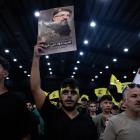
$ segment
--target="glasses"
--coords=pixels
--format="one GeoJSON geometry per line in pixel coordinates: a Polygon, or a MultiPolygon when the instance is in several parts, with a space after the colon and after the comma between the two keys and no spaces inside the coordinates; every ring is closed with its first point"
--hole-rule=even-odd
{"type": "Polygon", "coordinates": [[[134,87],[140,88],[140,84],[131,83],[131,84],[126,85],[130,88],[136,88],[134,87]]]}

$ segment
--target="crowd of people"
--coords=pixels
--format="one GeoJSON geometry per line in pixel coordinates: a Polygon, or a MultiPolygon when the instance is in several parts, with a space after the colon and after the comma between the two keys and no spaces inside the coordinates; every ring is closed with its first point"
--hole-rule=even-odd
{"type": "Polygon", "coordinates": [[[40,57],[43,50],[44,42],[40,41],[34,46],[34,51],[31,71],[31,75],[30,82],[32,94],[35,102],[34,106],[30,101],[23,101],[18,95],[21,93],[16,93],[10,90],[5,86],[4,81],[8,74],[9,66],[8,62],[4,57],[0,57],[0,112],[0,136],[5,140],[11,139],[18,140],[47,140],[51,139],[72,140],[133,140],[138,140],[140,136],[140,85],[132,83],[125,88],[123,92],[123,100],[120,107],[114,104],[113,104],[111,95],[103,95],[98,102],[96,101],[89,101],[83,98],[80,103],[78,102],[80,97],[79,88],[78,82],[74,78],[70,78],[64,80],[60,87],[59,94],[59,106],[56,106],[51,103],[48,96],[46,96],[45,91],[41,89],[40,68],[39,61],[40,63],[40,57]]]}
{"type": "MultiPolygon", "coordinates": [[[[10,90],[6,87],[4,82],[6,77],[8,76],[9,66],[8,61],[4,58],[0,56],[0,139],[3,140],[51,140],[55,139],[62,140],[140,140],[140,85],[133,83],[129,84],[123,91],[123,100],[120,106],[113,104],[111,95],[103,95],[99,101],[89,101],[83,98],[80,103],[78,102],[80,97],[79,88],[78,82],[74,78],[69,79],[65,79],[62,83],[59,90],[59,106],[54,106],[50,101],[48,96],[46,96],[45,91],[41,88],[40,69],[40,57],[44,49],[45,42],[41,41],[38,41],[34,48],[33,58],[32,62],[30,83],[31,89],[32,94],[34,99],[34,104],[30,101],[25,101],[18,96],[22,93],[16,93],[10,90]]],[[[70,12],[65,10],[65,12],[59,11],[54,14],[54,20],[62,18],[62,17],[68,17],[70,12]],[[65,13],[68,16],[64,16],[65,13]]]]}

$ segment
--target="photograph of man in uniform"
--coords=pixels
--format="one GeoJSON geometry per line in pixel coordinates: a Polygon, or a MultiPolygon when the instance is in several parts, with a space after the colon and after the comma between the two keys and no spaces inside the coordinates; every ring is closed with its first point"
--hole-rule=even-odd
{"type": "Polygon", "coordinates": [[[52,19],[54,23],[53,25],[52,23],[52,27],[49,28],[53,28],[51,29],[55,30],[56,33],[59,33],[60,36],[65,36],[70,35],[71,29],[70,31],[69,23],[68,23],[70,19],[72,12],[70,9],[62,8],[55,10],[53,14],[53,19],[52,19]]]}
{"type": "Polygon", "coordinates": [[[44,54],[50,54],[62,52],[75,51],[76,49],[76,40],[75,36],[74,17],[74,7],[72,6],[67,6],[65,7],[60,7],[46,10],[40,11],[40,14],[38,24],[38,40],[45,42],[46,53],[45,51],[44,54]]]}
{"type": "Polygon", "coordinates": [[[63,39],[63,37],[67,37],[67,36],[69,37],[71,32],[70,25],[72,14],[72,10],[68,8],[60,8],[56,9],[52,9],[54,10],[52,13],[52,17],[50,17],[50,21],[43,21],[42,19],[39,33],[42,40],[43,37],[43,40],[48,41],[53,41],[63,39]]]}

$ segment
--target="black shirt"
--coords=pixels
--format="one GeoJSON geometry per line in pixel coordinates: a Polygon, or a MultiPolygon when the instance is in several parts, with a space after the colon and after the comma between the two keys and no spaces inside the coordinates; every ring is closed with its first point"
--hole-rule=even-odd
{"type": "Polygon", "coordinates": [[[67,116],[63,110],[57,108],[49,102],[48,98],[46,96],[46,99],[42,108],[40,111],[41,114],[44,120],[45,124],[46,132],[45,130],[46,138],[48,140],[52,139],[69,140],[97,140],[97,130],[91,118],[86,114],[80,114],[73,119],[71,119],[67,116]]]}
{"type": "Polygon", "coordinates": [[[10,93],[11,92],[7,92],[1,95],[0,96],[0,140],[22,140],[20,139],[28,135],[30,131],[30,117],[29,112],[20,98],[14,94],[10,93]]]}

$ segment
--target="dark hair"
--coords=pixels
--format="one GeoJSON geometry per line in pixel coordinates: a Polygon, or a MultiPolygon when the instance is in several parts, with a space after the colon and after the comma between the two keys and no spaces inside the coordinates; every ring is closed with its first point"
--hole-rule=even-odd
{"type": "Polygon", "coordinates": [[[89,105],[92,104],[97,104],[97,102],[95,101],[89,101],[89,105]]]}
{"type": "Polygon", "coordinates": [[[75,88],[79,88],[79,86],[77,80],[76,80],[72,78],[68,78],[64,80],[61,85],[61,88],[66,88],[68,86],[73,89],[75,88]]]}
{"type": "Polygon", "coordinates": [[[58,8],[60,9],[56,9],[53,13],[53,17],[54,16],[58,13],[62,11],[66,11],[70,13],[71,15],[72,11],[70,9],[64,8],[58,8]]]}
{"type": "Polygon", "coordinates": [[[0,63],[4,69],[8,71],[9,69],[9,63],[4,57],[0,56],[0,63]]]}
{"type": "Polygon", "coordinates": [[[115,110],[119,110],[119,107],[117,105],[113,105],[112,109],[115,110]]]}
{"type": "Polygon", "coordinates": [[[104,101],[105,100],[112,101],[112,97],[109,95],[103,95],[100,100],[100,103],[104,101]]]}

